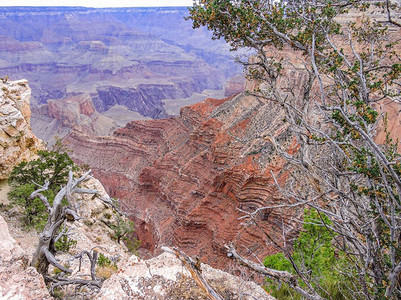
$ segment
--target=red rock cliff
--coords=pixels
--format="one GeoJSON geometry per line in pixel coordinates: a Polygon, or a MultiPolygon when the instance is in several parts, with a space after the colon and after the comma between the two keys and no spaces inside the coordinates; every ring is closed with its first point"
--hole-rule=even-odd
{"type": "MultiPolygon", "coordinates": [[[[90,137],[75,129],[65,140],[74,151],[73,157],[77,162],[89,164],[112,196],[119,198],[136,223],[138,235],[142,242],[142,246],[154,254],[160,246],[167,245],[177,246],[190,255],[199,254],[206,263],[223,268],[227,264],[224,245],[233,241],[240,247],[245,246],[262,257],[273,250],[254,226],[246,228],[238,218],[242,215],[238,209],[249,210],[277,201],[276,187],[270,172],[274,172],[280,183],[284,183],[288,174],[283,159],[273,156],[274,150],[266,137],[271,136],[288,145],[289,152],[295,148],[295,144],[288,134],[280,108],[271,103],[262,102],[250,96],[241,95],[223,100],[208,99],[203,102],[182,109],[180,117],[161,120],[135,121],[114,132],[113,136],[97,138],[90,137]]],[[[278,215],[265,211],[257,216],[271,235],[279,237],[284,229],[291,237],[295,227],[284,214],[278,215]]]]}

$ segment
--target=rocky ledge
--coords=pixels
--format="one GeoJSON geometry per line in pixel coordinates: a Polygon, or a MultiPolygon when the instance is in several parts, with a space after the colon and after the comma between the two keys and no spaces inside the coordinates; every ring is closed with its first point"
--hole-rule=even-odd
{"type": "MultiPolygon", "coordinates": [[[[192,299],[203,300],[214,299],[208,296],[207,292],[198,285],[196,278],[182,263],[174,254],[166,252],[150,260],[140,260],[136,257],[132,256],[124,269],[114,275],[104,283],[99,296],[100,300],[117,299],[158,300],[173,300],[192,299]]],[[[224,299],[229,300],[239,299],[248,300],[254,299],[265,300],[271,300],[275,299],[254,282],[244,280],[240,278],[202,264],[200,267],[203,276],[214,290],[218,292],[224,299]]]]}
{"type": "Polygon", "coordinates": [[[7,224],[1,215],[0,218],[0,295],[0,299],[52,299],[49,294],[43,279],[34,268],[29,266],[29,257],[11,236],[8,230],[7,224]]]}

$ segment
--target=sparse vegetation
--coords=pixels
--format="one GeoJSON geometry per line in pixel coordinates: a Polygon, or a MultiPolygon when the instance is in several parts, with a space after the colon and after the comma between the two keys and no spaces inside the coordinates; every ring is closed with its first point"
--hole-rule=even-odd
{"type": "MultiPolygon", "coordinates": [[[[276,270],[285,271],[296,274],[295,266],[300,269],[298,271],[303,273],[313,285],[315,289],[319,290],[323,295],[325,294],[332,299],[349,299],[350,295],[343,294],[347,290],[345,286],[347,279],[343,272],[347,263],[347,260],[343,253],[337,251],[334,246],[332,241],[334,236],[334,232],[328,228],[333,224],[328,217],[324,215],[319,215],[315,209],[306,209],[304,213],[304,221],[303,228],[293,245],[292,262],[282,252],[274,255],[267,256],[264,261],[265,266],[276,270]],[[327,227],[321,226],[321,219],[327,227]]],[[[267,279],[267,289],[272,295],[278,299],[286,299],[288,298],[301,299],[300,295],[293,292],[287,284],[277,284],[277,280],[267,279]]],[[[306,284],[302,280],[300,283],[303,288],[306,288],[306,284]]]]}
{"type": "Polygon", "coordinates": [[[101,279],[105,280],[111,277],[111,275],[117,272],[117,266],[115,262],[112,262],[112,260],[106,256],[101,253],[99,253],[99,258],[98,256],[97,263],[98,267],[96,269],[96,276],[101,279]]]}
{"type": "Polygon", "coordinates": [[[112,261],[112,260],[106,256],[101,253],[100,252],[97,260],[97,264],[99,267],[103,267],[110,266],[112,265],[116,267],[114,262],[113,264],[112,261]]]}
{"type": "Polygon", "coordinates": [[[77,241],[69,237],[67,236],[69,235],[62,235],[55,243],[55,247],[56,251],[61,252],[68,252],[74,248],[76,247],[77,241]]]}
{"type": "Polygon", "coordinates": [[[140,242],[134,235],[135,230],[135,226],[134,222],[127,217],[121,214],[121,213],[118,209],[118,201],[114,200],[114,206],[115,204],[113,217],[112,215],[105,215],[105,217],[109,219],[113,218],[115,222],[108,225],[113,231],[112,238],[114,239],[119,243],[123,242],[128,249],[129,253],[137,254],[137,251],[140,246],[140,242]]]}

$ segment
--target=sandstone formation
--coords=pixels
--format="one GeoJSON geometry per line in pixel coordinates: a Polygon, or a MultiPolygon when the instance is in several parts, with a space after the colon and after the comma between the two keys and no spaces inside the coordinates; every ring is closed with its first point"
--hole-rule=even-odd
{"type": "Polygon", "coordinates": [[[29,258],[23,250],[11,236],[8,230],[7,224],[1,215],[0,218],[0,299],[44,299],[42,300],[53,299],[49,294],[43,279],[34,268],[29,266],[29,258]]]}
{"type": "Polygon", "coordinates": [[[31,114],[30,105],[30,98],[31,92],[26,80],[12,81],[5,79],[0,80],[0,158],[0,179],[7,178],[13,167],[20,162],[30,160],[34,157],[38,150],[43,149],[43,143],[31,132],[30,121],[31,114]]]}
{"type": "MultiPolygon", "coordinates": [[[[233,242],[249,249],[262,258],[274,250],[257,228],[244,226],[238,218],[243,215],[238,209],[250,211],[263,205],[275,204],[278,196],[277,189],[270,172],[274,173],[280,184],[285,183],[288,174],[284,160],[274,156],[275,151],[268,137],[274,137],[291,151],[295,151],[297,145],[288,134],[281,109],[271,102],[263,102],[251,96],[240,95],[235,97],[222,100],[208,99],[201,103],[181,109],[181,116],[162,120],[135,121],[118,130],[110,137],[91,137],[77,130],[72,131],[65,141],[70,148],[74,149],[73,157],[77,162],[89,164],[111,195],[120,199],[124,210],[130,213],[136,224],[136,232],[142,243],[142,247],[155,255],[161,245],[176,246],[190,255],[199,255],[204,262],[219,267],[228,267],[224,244],[233,242]]],[[[284,232],[289,239],[295,232],[296,225],[291,223],[289,215],[294,211],[276,212],[264,211],[258,217],[262,224],[262,229],[279,238],[284,232]]]]}

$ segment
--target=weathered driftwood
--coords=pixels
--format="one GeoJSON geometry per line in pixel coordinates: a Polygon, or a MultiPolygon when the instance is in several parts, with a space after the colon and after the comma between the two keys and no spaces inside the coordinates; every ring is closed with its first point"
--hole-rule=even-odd
{"type": "Polygon", "coordinates": [[[47,275],[49,264],[50,264],[67,273],[72,273],[72,271],[59,263],[57,261],[55,257],[55,242],[59,236],[59,232],[61,227],[65,221],[74,221],[80,219],[80,218],[76,211],[72,208],[70,200],[73,193],[97,193],[97,190],[91,190],[81,189],[76,186],[88,179],[91,171],[87,172],[79,178],[75,179],[71,170],[70,172],[67,185],[60,190],[56,195],[52,206],[50,206],[47,198],[41,193],[49,188],[49,183],[47,182],[37,190],[32,193],[30,197],[33,198],[38,197],[44,204],[48,211],[48,217],[47,222],[43,230],[39,236],[39,242],[31,263],[43,277],[47,275]],[[67,206],[62,206],[62,201],[65,197],[67,200],[67,206]]]}
{"type": "Polygon", "coordinates": [[[192,277],[198,285],[207,295],[210,299],[215,300],[224,300],[213,288],[202,274],[200,261],[196,261],[191,258],[184,253],[176,249],[177,248],[162,247],[163,251],[173,254],[182,262],[184,266],[190,273],[192,277]]]}

